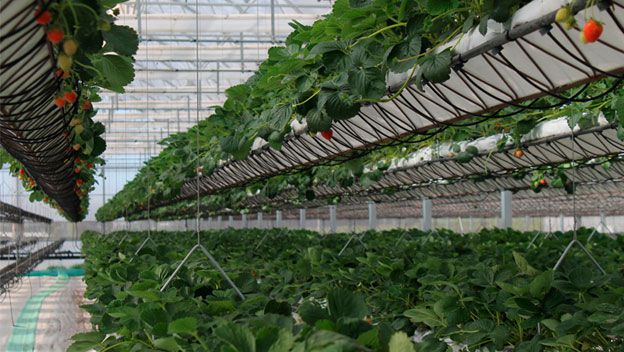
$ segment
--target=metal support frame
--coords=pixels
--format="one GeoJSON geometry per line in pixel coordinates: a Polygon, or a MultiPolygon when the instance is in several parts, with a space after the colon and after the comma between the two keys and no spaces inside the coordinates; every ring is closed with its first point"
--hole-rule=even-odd
{"type": "Polygon", "coordinates": [[[262,212],[258,212],[257,215],[257,227],[259,228],[263,228],[263,214],[262,212]]]}
{"type": "Polygon", "coordinates": [[[194,245],[184,258],[178,265],[172,274],[168,278],[161,288],[159,292],[163,292],[177,274],[181,268],[188,260],[193,253],[198,249],[207,257],[211,264],[220,274],[224,279],[234,290],[239,297],[243,300],[245,300],[245,296],[227,274],[224,270],[205,247],[201,244],[194,245]]]}
{"type": "Polygon", "coordinates": [[[559,259],[553,268],[556,271],[560,266],[567,255],[573,246],[575,244],[579,246],[582,250],[589,258],[602,274],[606,275],[605,271],[584,245],[575,238],[567,245],[567,246],[559,259]]]}
{"type": "Polygon", "coordinates": [[[594,235],[598,233],[598,227],[601,226],[609,233],[609,237],[613,238],[614,240],[615,236],[606,223],[606,220],[603,209],[600,212],[600,220],[599,225],[595,227],[590,235],[587,240],[588,244],[591,239],[592,239],[594,235]]]}
{"type": "Polygon", "coordinates": [[[217,228],[220,229],[222,228],[222,216],[220,215],[218,216],[217,217],[217,228]]]}
{"type": "Polygon", "coordinates": [[[228,218],[228,227],[231,228],[233,227],[233,215],[229,215],[228,218]]]}
{"type": "Polygon", "coordinates": [[[365,235],[365,233],[358,235],[358,234],[354,232],[350,237],[338,254],[338,256],[341,256],[346,249],[347,249],[351,242],[355,239],[364,247],[366,248],[367,247],[363,240],[362,240],[365,235]]]}
{"type": "Polygon", "coordinates": [[[501,228],[512,228],[512,195],[511,191],[505,190],[501,190],[501,228]]]}
{"type": "Polygon", "coordinates": [[[241,224],[243,228],[247,228],[248,227],[248,223],[247,214],[242,214],[241,216],[241,220],[242,224],[241,224]]]}
{"type": "Polygon", "coordinates": [[[336,205],[331,205],[329,206],[330,224],[330,233],[336,233],[337,228],[337,224],[336,205]]]}
{"type": "Polygon", "coordinates": [[[422,203],[422,230],[425,231],[431,231],[432,229],[432,202],[431,200],[427,198],[423,198],[422,203]]]}

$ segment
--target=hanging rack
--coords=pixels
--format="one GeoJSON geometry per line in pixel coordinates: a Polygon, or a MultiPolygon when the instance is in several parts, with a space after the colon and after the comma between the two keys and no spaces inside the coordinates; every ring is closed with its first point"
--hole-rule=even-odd
{"type": "MultiPolygon", "coordinates": [[[[606,272],[585,246],[578,240],[577,233],[577,225],[576,202],[576,192],[574,192],[572,196],[573,200],[573,238],[566,247],[558,260],[553,268],[553,271],[556,271],[560,266],[572,248],[575,244],[582,249],[582,251],[592,262],[603,275],[606,275],[606,272]]],[[[575,189],[576,183],[577,168],[575,167],[573,170],[572,188],[575,189]]],[[[574,134],[572,134],[572,153],[574,157],[576,150],[576,142],[574,134]]]]}
{"type": "MultiPolygon", "coordinates": [[[[184,258],[178,265],[162,286],[160,290],[162,292],[166,289],[182,267],[184,266],[191,256],[196,250],[200,250],[208,259],[212,266],[217,269],[221,276],[236,293],[241,300],[245,300],[245,296],[212,255],[204,246],[201,242],[200,229],[200,194],[199,179],[202,173],[202,168],[201,164],[200,151],[199,128],[197,126],[196,131],[196,177],[197,181],[196,196],[196,224],[195,229],[197,238],[197,242],[189,251],[184,258]]],[[[198,0],[195,0],[195,14],[196,44],[195,48],[196,60],[196,79],[197,89],[196,124],[199,125],[199,118],[201,103],[201,81],[199,71],[199,7],[198,0]]]]}

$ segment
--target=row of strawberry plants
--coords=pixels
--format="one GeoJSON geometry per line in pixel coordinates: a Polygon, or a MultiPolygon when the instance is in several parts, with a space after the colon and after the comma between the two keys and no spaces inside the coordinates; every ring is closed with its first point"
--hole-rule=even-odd
{"type": "MultiPolygon", "coordinates": [[[[442,82],[450,77],[452,48],[438,52],[439,47],[474,30],[486,34],[490,19],[509,27],[512,13],[530,1],[458,1],[436,0],[417,2],[402,0],[337,0],[331,14],[309,26],[293,23],[294,32],[286,39],[285,46],[269,48],[267,60],[262,63],[257,73],[246,82],[226,90],[227,101],[216,109],[213,115],[188,131],[171,136],[160,142],[166,147],[157,157],[153,158],[121,192],[98,212],[98,219],[108,221],[146,209],[148,201],[154,204],[178,195],[184,183],[198,173],[209,176],[223,161],[246,158],[256,138],[264,139],[273,149],[280,149],[285,137],[290,133],[292,120],[306,121],[309,133],[320,133],[326,139],[333,139],[332,123],[354,117],[365,104],[386,100],[386,76],[391,72],[407,72],[409,77],[405,83],[442,82]]],[[[562,108],[536,110],[517,116],[476,125],[481,119],[469,119],[462,128],[448,129],[436,140],[455,141],[487,135],[506,130],[518,141],[530,126],[541,120],[567,114],[572,117],[572,125],[585,125],[594,121],[599,111],[612,102],[599,100],[567,105],[562,108]]],[[[430,137],[421,143],[414,142],[354,161],[349,165],[314,172],[314,177],[304,176],[294,181],[294,186],[302,189],[301,197],[311,196],[310,187],[316,177],[321,183],[335,179],[345,183],[374,181],[378,174],[362,175],[362,165],[374,165],[436,141],[430,137]]],[[[577,26],[581,31],[580,43],[594,43],[603,32],[602,25],[592,18],[594,11],[584,10],[585,19],[576,24],[569,3],[558,11],[556,20],[569,29],[577,26]]],[[[612,82],[600,81],[586,89],[574,89],[562,95],[582,97],[601,97],[612,82]]],[[[255,189],[270,192],[284,188],[290,178],[278,178],[265,188],[263,182],[251,186],[255,189]]],[[[612,103],[620,112],[619,117],[611,113],[609,120],[620,125],[619,134],[624,137],[624,100],[612,103]]],[[[546,97],[537,102],[537,106],[561,106],[560,100],[546,97]]],[[[607,1],[587,1],[586,6],[613,6],[607,1]]],[[[226,200],[215,198],[216,209],[229,208],[226,200]]],[[[248,189],[237,188],[232,198],[244,197],[248,189]]],[[[514,107],[501,112],[505,116],[518,109],[514,107]]],[[[446,130],[446,125],[435,132],[446,130]]],[[[617,93],[606,98],[618,97],[617,93]]]]}
{"type": "MultiPolygon", "coordinates": [[[[101,100],[99,93],[101,88],[121,93],[134,77],[133,58],[138,48],[138,34],[131,27],[114,24],[119,11],[115,6],[125,0],[60,0],[56,1],[37,1],[32,10],[32,21],[44,28],[56,62],[54,75],[60,82],[58,92],[49,98],[57,107],[67,113],[66,129],[62,132],[74,157],[63,162],[74,165],[74,191],[80,200],[80,217],[84,218],[88,209],[88,193],[93,190],[98,166],[104,165],[104,160],[99,156],[106,150],[106,144],[102,136],[105,131],[104,124],[94,121],[97,112],[92,104],[101,100]]],[[[0,168],[4,163],[9,164],[9,172],[21,181],[25,190],[30,193],[30,201],[42,201],[57,209],[62,215],[66,215],[54,199],[49,198],[24,166],[4,151],[0,149],[0,168]]]]}
{"type": "Polygon", "coordinates": [[[447,351],[452,343],[469,351],[512,349],[518,351],[615,351],[623,344],[624,328],[624,238],[611,239],[599,234],[588,241],[589,230],[581,229],[578,236],[599,259],[607,274],[603,276],[580,251],[572,251],[557,272],[551,268],[571,237],[571,233],[559,233],[546,237],[542,235],[529,247],[534,234],[503,230],[485,230],[480,233],[463,236],[445,231],[426,233],[415,230],[398,230],[364,233],[361,243],[355,240],[340,256],[340,251],[349,238],[348,234],[321,236],[310,231],[269,230],[235,230],[203,232],[200,240],[221,263],[247,298],[242,302],[201,254],[195,254],[166,289],[160,292],[161,286],[196,240],[192,233],[152,233],[151,239],[138,255],[133,255],[146,234],[119,232],[105,236],[93,233],[83,235],[87,288],[86,297],[95,301],[84,308],[91,314],[96,331],[75,336],[71,351],[141,351],[145,350],[186,351],[447,351]]]}

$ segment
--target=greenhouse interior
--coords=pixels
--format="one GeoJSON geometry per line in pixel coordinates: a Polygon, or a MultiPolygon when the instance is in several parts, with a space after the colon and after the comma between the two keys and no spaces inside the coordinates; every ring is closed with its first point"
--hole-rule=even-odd
{"type": "Polygon", "coordinates": [[[624,351],[624,0],[1,0],[0,9],[0,351],[142,352],[147,351],[284,352],[288,351],[473,352],[624,351]]]}

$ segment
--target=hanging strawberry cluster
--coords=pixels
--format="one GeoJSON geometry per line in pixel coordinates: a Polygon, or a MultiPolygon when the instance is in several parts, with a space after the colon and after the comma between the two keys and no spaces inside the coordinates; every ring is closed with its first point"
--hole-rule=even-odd
{"type": "MultiPolygon", "coordinates": [[[[138,36],[132,28],[113,24],[120,10],[112,8],[122,1],[91,0],[60,0],[48,2],[40,1],[33,13],[33,20],[45,30],[46,39],[52,46],[57,65],[52,73],[59,81],[59,90],[50,98],[56,107],[64,112],[67,128],[62,134],[68,142],[68,151],[71,156],[64,163],[73,165],[74,175],[72,180],[74,192],[80,199],[80,214],[83,218],[88,208],[88,193],[94,189],[96,169],[105,162],[99,157],[106,148],[106,143],[101,136],[105,131],[104,125],[93,120],[97,112],[93,106],[93,102],[101,101],[98,93],[101,87],[120,93],[134,79],[133,56],[138,48],[138,36]]],[[[31,192],[30,201],[43,201],[63,212],[59,205],[47,196],[24,167],[10,156],[2,154],[2,163],[9,162],[11,173],[20,179],[25,189],[31,192]]]]}

